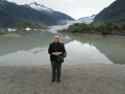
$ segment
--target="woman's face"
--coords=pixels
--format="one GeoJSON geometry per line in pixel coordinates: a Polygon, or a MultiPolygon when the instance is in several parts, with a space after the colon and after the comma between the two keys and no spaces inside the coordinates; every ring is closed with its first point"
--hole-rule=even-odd
{"type": "Polygon", "coordinates": [[[58,43],[59,42],[59,38],[55,37],[54,40],[55,43],[58,43]]]}

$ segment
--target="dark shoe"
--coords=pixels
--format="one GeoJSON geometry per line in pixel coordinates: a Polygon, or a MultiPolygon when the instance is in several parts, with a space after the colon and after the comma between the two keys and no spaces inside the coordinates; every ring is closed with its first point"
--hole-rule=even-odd
{"type": "Polygon", "coordinates": [[[60,79],[56,79],[58,80],[56,81],[60,83],[62,81],[60,79]]]}
{"type": "Polygon", "coordinates": [[[55,82],[55,79],[52,79],[51,82],[55,82]]]}

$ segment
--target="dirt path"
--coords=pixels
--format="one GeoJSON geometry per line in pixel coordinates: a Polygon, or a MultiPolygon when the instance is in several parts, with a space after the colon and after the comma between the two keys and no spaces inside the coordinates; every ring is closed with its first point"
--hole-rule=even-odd
{"type": "Polygon", "coordinates": [[[62,70],[62,82],[60,83],[55,82],[53,83],[50,82],[51,78],[51,66],[44,65],[42,66],[22,67],[0,67],[0,94],[125,94],[125,65],[114,65],[94,64],[82,64],[80,65],[63,65],[62,70]]]}

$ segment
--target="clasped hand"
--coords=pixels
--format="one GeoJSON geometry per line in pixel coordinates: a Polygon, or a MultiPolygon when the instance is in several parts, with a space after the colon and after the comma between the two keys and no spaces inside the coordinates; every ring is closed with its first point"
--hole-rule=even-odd
{"type": "Polygon", "coordinates": [[[52,55],[58,56],[63,53],[61,52],[53,52],[52,55]]]}

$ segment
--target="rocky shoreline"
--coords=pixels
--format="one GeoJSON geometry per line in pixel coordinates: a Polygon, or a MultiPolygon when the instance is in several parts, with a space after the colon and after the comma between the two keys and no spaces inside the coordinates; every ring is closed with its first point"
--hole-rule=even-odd
{"type": "Polygon", "coordinates": [[[60,83],[55,82],[53,83],[50,82],[51,78],[51,66],[48,65],[38,66],[0,66],[0,94],[125,94],[125,88],[124,90],[125,84],[125,73],[125,65],[105,64],[84,64],[72,65],[68,65],[64,64],[62,68],[62,82],[60,83]]]}

